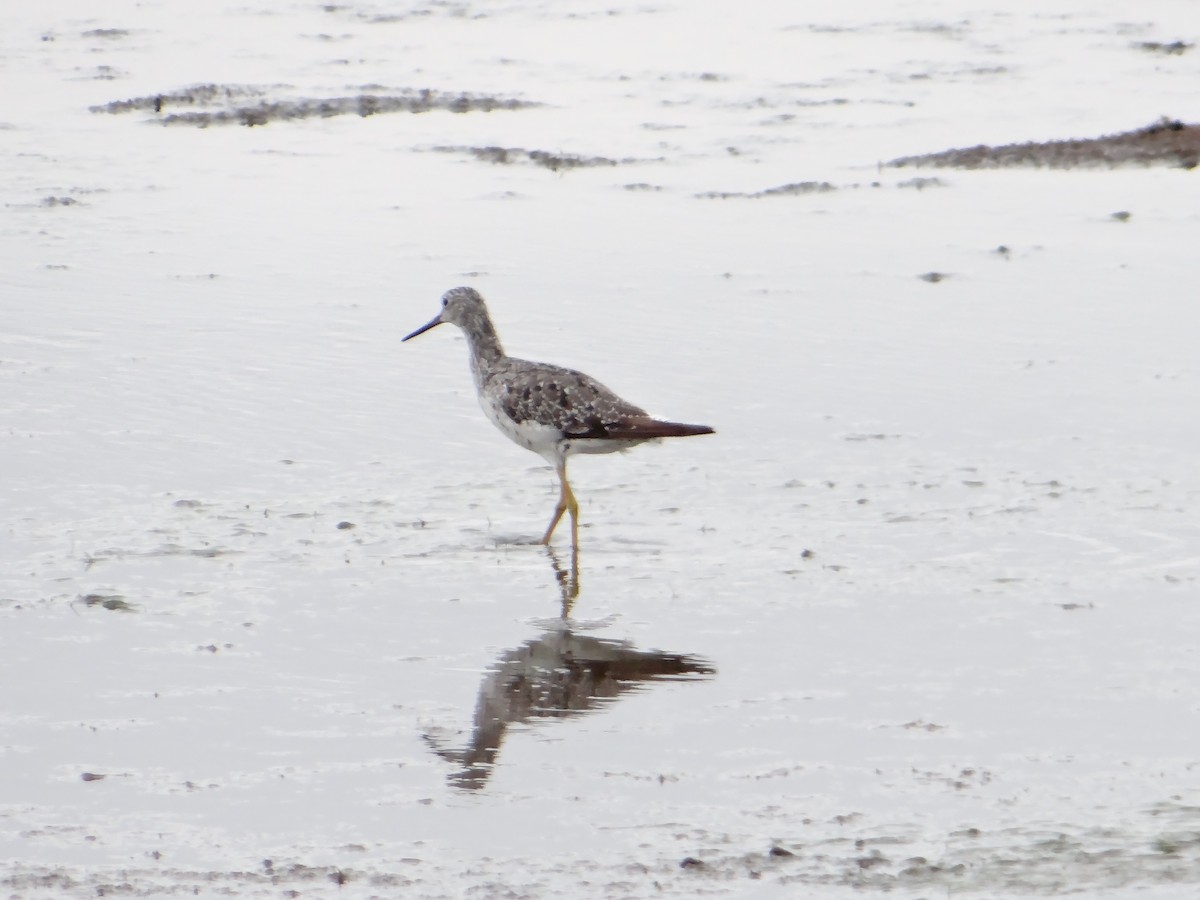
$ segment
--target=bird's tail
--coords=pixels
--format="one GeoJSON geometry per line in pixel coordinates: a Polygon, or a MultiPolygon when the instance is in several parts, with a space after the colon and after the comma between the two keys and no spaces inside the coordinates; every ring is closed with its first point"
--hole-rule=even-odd
{"type": "Polygon", "coordinates": [[[710,426],[663,421],[650,418],[627,420],[615,425],[606,426],[607,436],[611,438],[637,440],[646,440],[669,437],[691,436],[715,433],[714,429],[710,426]]]}

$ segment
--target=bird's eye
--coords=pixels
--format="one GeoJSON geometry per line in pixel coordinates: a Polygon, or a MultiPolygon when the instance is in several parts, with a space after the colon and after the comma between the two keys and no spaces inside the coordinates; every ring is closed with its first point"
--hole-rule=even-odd
{"type": "Polygon", "coordinates": [[[442,305],[444,309],[448,304],[448,299],[443,297],[442,301],[442,305]]]}

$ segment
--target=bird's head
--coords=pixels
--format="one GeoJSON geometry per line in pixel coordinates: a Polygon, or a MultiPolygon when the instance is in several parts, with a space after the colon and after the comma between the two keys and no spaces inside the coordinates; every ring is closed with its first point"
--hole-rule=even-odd
{"type": "Polygon", "coordinates": [[[486,316],[486,310],[482,296],[472,287],[456,287],[446,292],[442,298],[442,311],[425,325],[404,337],[401,341],[406,341],[444,323],[449,323],[464,328],[473,317],[486,316]]]}

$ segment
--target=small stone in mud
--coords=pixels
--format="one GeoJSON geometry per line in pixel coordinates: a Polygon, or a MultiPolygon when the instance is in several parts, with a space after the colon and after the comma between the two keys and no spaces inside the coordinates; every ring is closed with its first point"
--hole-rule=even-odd
{"type": "Polygon", "coordinates": [[[105,774],[100,774],[88,772],[81,773],[81,781],[88,782],[102,780],[107,777],[105,774]]]}
{"type": "Polygon", "coordinates": [[[864,857],[859,858],[856,863],[859,868],[865,870],[886,863],[890,861],[877,850],[872,850],[870,854],[864,857]]]}
{"type": "Polygon", "coordinates": [[[357,528],[356,524],[348,521],[342,521],[337,523],[336,528],[340,530],[347,530],[357,528]]]}
{"type": "Polygon", "coordinates": [[[793,857],[796,855],[792,852],[783,847],[777,845],[771,847],[769,854],[771,857],[786,858],[793,857]]]}
{"type": "Polygon", "coordinates": [[[1131,216],[1131,212],[1122,210],[1123,211],[1118,211],[1111,214],[1111,218],[1117,221],[1126,222],[1130,220],[1131,216]]]}
{"type": "Polygon", "coordinates": [[[937,283],[951,276],[947,275],[949,274],[933,271],[922,274],[919,277],[923,280],[930,283],[937,283]]]}
{"type": "Polygon", "coordinates": [[[701,860],[690,856],[684,858],[680,863],[680,867],[686,869],[694,869],[705,868],[706,864],[701,860]]]}

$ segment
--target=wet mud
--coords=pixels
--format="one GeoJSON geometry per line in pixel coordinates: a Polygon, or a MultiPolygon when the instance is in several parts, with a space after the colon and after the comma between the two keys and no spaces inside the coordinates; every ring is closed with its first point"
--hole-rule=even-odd
{"type": "MultiPolygon", "coordinates": [[[[1191,882],[1200,863],[1200,842],[1194,832],[1170,832],[1142,847],[1120,847],[1101,829],[1085,832],[1063,829],[986,831],[978,828],[965,828],[945,836],[938,849],[921,849],[907,835],[883,834],[771,846],[769,850],[739,854],[704,853],[683,858],[678,864],[695,878],[712,883],[763,880],[790,886],[838,885],[871,892],[936,892],[983,891],[988,896],[1054,895],[1061,892],[1115,890],[1136,885],[1167,885],[1191,882]]],[[[843,816],[846,825],[853,825],[856,815],[843,816]]]]}
{"type": "Polygon", "coordinates": [[[154,113],[153,120],[165,125],[185,125],[199,127],[230,124],[254,127],[279,122],[352,115],[364,118],[389,113],[424,113],[432,111],[462,113],[525,109],[539,105],[531,101],[480,94],[439,92],[427,89],[387,90],[375,85],[366,92],[349,95],[319,98],[273,98],[283,87],[205,84],[174,91],[114,101],[90,108],[92,112],[118,114],[136,111],[154,113]]]}
{"type": "Polygon", "coordinates": [[[886,164],[891,167],[924,166],[975,169],[985,168],[1038,167],[1060,169],[1164,164],[1189,169],[1200,163],[1200,126],[1166,118],[1149,126],[1122,133],[1087,139],[1070,139],[1042,142],[1027,142],[996,146],[982,145],[894,159],[886,164]]]}
{"type": "MultiPolygon", "coordinates": [[[[828,823],[812,823],[844,832],[844,836],[797,843],[763,838],[760,848],[731,853],[720,848],[728,837],[719,833],[679,833],[680,842],[696,849],[649,863],[630,863],[600,871],[584,852],[571,859],[524,859],[521,872],[504,881],[505,896],[537,896],[545,879],[563,876],[592,887],[594,897],[648,897],[741,896],[755,890],[776,891],[763,896],[791,897],[796,892],[847,888],[865,895],[938,896],[968,892],[977,896],[1049,896],[1137,889],[1150,896],[1188,896],[1154,893],[1154,889],[1187,889],[1200,863],[1200,846],[1194,833],[1173,833],[1139,848],[1120,847],[1101,828],[1087,833],[1064,829],[986,831],[969,827],[943,836],[936,849],[908,834],[858,834],[854,813],[828,823]]],[[[331,854],[331,861],[320,866],[271,856],[245,868],[196,870],[177,866],[130,865],[111,872],[16,864],[0,877],[0,886],[15,896],[156,896],[190,892],[198,884],[221,896],[325,896],[324,889],[359,888],[349,896],[378,896],[377,891],[420,890],[419,896],[444,896],[445,874],[435,860],[415,856],[396,859],[383,868],[373,861],[370,847],[350,842],[331,854]]],[[[493,896],[499,886],[481,866],[460,878],[470,894],[493,896]]]]}
{"type": "Polygon", "coordinates": [[[1052,14],[924,5],[917,20],[889,5],[841,6],[805,27],[785,4],[747,5],[722,18],[682,6],[479,6],[453,0],[395,10],[353,3],[262,9],[68,1],[72,16],[18,3],[0,35],[11,102],[4,111],[7,325],[0,332],[5,451],[0,670],[9,689],[0,726],[0,896],[39,900],[94,896],[784,898],[1095,896],[1173,900],[1200,885],[1194,720],[1199,707],[1196,422],[1185,414],[1197,391],[1186,236],[1194,223],[1171,167],[1195,165],[1196,129],[1186,118],[1199,60],[1173,5],[1052,14]],[[537,546],[553,476],[492,431],[456,353],[403,354],[397,341],[434,296],[469,279],[505,305],[516,353],[577,366],[658,407],[721,425],[720,440],[581,461],[582,549],[537,546]],[[1139,126],[1107,137],[959,149],[879,163],[907,151],[1139,126]],[[1077,126],[1092,109],[1116,124],[1077,126]],[[949,167],[1007,169],[968,178],[949,167]]]}

